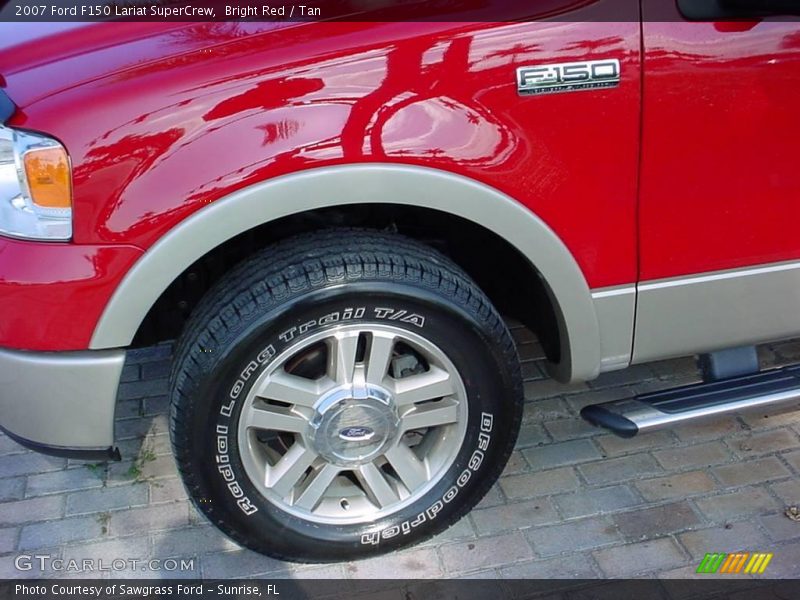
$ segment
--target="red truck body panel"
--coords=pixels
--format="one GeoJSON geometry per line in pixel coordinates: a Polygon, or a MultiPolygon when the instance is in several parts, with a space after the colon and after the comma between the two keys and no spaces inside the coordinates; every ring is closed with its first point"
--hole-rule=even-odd
{"type": "Polygon", "coordinates": [[[639,23],[637,3],[631,3],[633,14],[628,22],[424,23],[241,23],[52,25],[20,27],[0,42],[0,73],[19,109],[9,125],[47,132],[60,140],[72,155],[74,180],[74,244],[37,244],[7,240],[0,241],[0,346],[35,350],[85,350],[104,306],[134,260],[177,224],[205,206],[252,184],[311,168],[374,162],[418,165],[456,173],[494,187],[519,201],[547,223],[571,251],[592,289],[695,273],[800,258],[800,244],[793,228],[800,215],[800,182],[794,169],[799,120],[790,117],[800,104],[800,27],[794,22],[737,24],[639,23]],[[616,88],[528,97],[518,95],[514,74],[517,67],[605,58],[621,60],[621,84],[616,88]],[[16,265],[25,256],[37,256],[37,266],[25,277],[16,265]]]}
{"type": "MultiPolygon", "coordinates": [[[[74,242],[89,245],[130,245],[146,250],[171,228],[207,204],[254,183],[309,168],[367,162],[391,162],[420,165],[458,173],[497,188],[529,207],[559,235],[574,255],[592,288],[634,282],[637,265],[635,227],[640,95],[640,25],[634,21],[617,23],[322,23],[285,27],[223,23],[182,26],[125,25],[115,37],[92,27],[60,33],[40,43],[0,55],[0,68],[20,109],[10,125],[48,132],[61,140],[71,154],[74,174],[74,242]],[[514,74],[517,66],[589,59],[620,58],[623,82],[615,89],[532,98],[518,96],[514,74]]],[[[85,348],[115,282],[112,274],[107,288],[84,296],[84,307],[71,313],[69,337],[3,333],[0,343],[13,347],[58,350],[85,348]]],[[[13,315],[22,286],[4,294],[0,311],[13,315]]],[[[60,278],[61,264],[53,263],[54,278],[60,278]]]]}
{"type": "Polygon", "coordinates": [[[4,346],[30,350],[86,349],[95,325],[119,281],[141,254],[141,250],[131,246],[80,245],[27,242],[0,238],[0,340],[4,346]]]}
{"type": "Polygon", "coordinates": [[[800,134],[800,23],[789,22],[706,23],[644,22],[646,44],[640,223],[641,281],[791,260],[800,258],[800,240],[794,226],[800,219],[800,180],[798,176],[797,145],[800,134]]]}

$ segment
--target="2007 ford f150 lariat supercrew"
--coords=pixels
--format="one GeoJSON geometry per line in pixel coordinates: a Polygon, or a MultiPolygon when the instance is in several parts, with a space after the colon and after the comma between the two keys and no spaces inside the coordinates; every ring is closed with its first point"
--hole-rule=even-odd
{"type": "Polygon", "coordinates": [[[519,360],[502,315],[520,320],[539,336],[554,379],[567,383],[664,357],[700,355],[703,383],[586,407],[583,417],[624,437],[695,418],[800,400],[799,368],[759,371],[754,344],[800,335],[800,177],[800,22],[766,16],[771,2],[732,0],[740,20],[717,20],[707,1],[627,0],[633,17],[626,21],[530,20],[514,22],[94,23],[4,25],[0,46],[0,426],[17,441],[42,452],[94,459],[118,457],[113,432],[117,388],[128,348],[175,339],[170,424],[175,459],[194,504],[216,525],[244,546],[278,557],[309,561],[343,560],[397,549],[440,532],[469,511],[495,482],[514,446],[524,405],[519,360]]]}

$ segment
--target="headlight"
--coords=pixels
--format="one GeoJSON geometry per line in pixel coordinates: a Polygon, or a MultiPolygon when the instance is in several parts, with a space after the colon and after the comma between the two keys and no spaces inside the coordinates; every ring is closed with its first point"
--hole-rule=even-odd
{"type": "Polygon", "coordinates": [[[0,125],[0,235],[37,240],[69,240],[72,235],[72,178],[69,158],[63,146],[55,140],[42,135],[8,128],[0,125]]]}

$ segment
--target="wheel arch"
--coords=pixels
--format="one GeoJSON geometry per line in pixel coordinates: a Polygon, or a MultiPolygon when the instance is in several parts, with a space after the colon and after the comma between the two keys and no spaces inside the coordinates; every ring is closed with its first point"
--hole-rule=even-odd
{"type": "Polygon", "coordinates": [[[466,219],[499,236],[514,248],[540,275],[548,291],[558,322],[560,361],[551,365],[552,375],[562,381],[590,379],[597,375],[601,361],[600,329],[591,292],[577,262],[562,241],[540,218],[513,199],[495,189],[465,177],[430,168],[392,164],[364,164],[312,169],[269,180],[238,191],[196,212],[167,233],[142,256],[125,276],[106,307],[95,329],[90,346],[93,350],[129,346],[140,325],[161,295],[190,265],[229,240],[260,225],[293,215],[321,208],[362,204],[421,206],[466,219]]]}

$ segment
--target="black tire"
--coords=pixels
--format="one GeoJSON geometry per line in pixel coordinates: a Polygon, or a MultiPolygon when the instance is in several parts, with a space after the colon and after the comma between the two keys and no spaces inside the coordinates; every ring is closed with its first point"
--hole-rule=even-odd
{"type": "MultiPolygon", "coordinates": [[[[419,542],[446,529],[467,513],[495,483],[512,452],[522,417],[522,384],[518,358],[510,333],[489,300],[468,276],[443,255],[422,244],[398,235],[363,230],[332,229],[299,236],[262,250],[228,273],[206,296],[196,310],[179,341],[171,379],[171,437],[178,466],[192,502],[215,525],[239,544],[276,558],[307,562],[341,561],[373,556],[419,542]],[[355,304],[365,308],[359,321],[375,324],[378,306],[424,316],[424,325],[396,320],[393,325],[422,335],[443,350],[463,380],[468,406],[466,433],[455,460],[437,483],[414,503],[376,521],[348,525],[311,523],[285,511],[262,495],[246,474],[234,432],[245,395],[260,371],[267,368],[274,355],[253,362],[268,343],[281,351],[280,333],[355,304]]],[[[311,328],[294,339],[312,333],[311,328]]]]}

